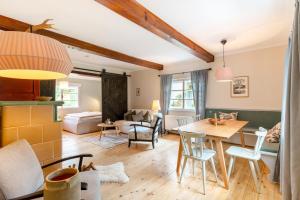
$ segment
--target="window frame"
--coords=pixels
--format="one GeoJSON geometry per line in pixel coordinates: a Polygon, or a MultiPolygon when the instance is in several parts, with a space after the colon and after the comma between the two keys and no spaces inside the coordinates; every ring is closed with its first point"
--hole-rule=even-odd
{"type": "MultiPolygon", "coordinates": [[[[76,87],[78,91],[78,97],[77,102],[78,102],[77,106],[69,106],[63,105],[63,108],[66,109],[70,109],[79,108],[80,106],[80,88],[81,84],[73,83],[69,83],[69,87],[68,85],[69,88],[74,87],[76,87]]],[[[66,101],[70,101],[68,100],[61,99],[61,101],[65,102],[66,101]]],[[[61,89],[60,91],[61,93],[61,90],[65,90],[66,89],[61,89]]],[[[61,97],[61,94],[60,95],[61,97]]]]}
{"type": "MultiPolygon", "coordinates": [[[[190,100],[194,101],[193,97],[192,99],[185,98],[185,91],[190,91],[185,89],[185,82],[190,81],[191,83],[191,79],[183,78],[185,79],[173,79],[172,81],[172,85],[174,81],[182,82],[182,90],[172,90],[172,86],[171,89],[171,95],[172,97],[172,92],[175,91],[175,92],[178,91],[182,92],[182,99],[174,99],[170,98],[170,102],[172,101],[173,100],[181,100],[182,102],[182,108],[171,108],[171,102],[169,106],[169,110],[172,111],[187,111],[194,112],[195,110],[195,108],[191,109],[189,108],[185,108],[185,102],[186,100],[190,100]]],[[[193,92],[192,88],[191,91],[193,92]]]]}

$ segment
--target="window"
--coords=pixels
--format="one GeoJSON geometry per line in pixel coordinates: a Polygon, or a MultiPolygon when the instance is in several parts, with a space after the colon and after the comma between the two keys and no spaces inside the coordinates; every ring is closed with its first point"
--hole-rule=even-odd
{"type": "Polygon", "coordinates": [[[58,85],[56,88],[56,100],[60,100],[65,102],[64,103],[63,107],[66,108],[78,108],[79,106],[79,86],[77,85],[73,85],[71,84],[66,87],[67,88],[62,88],[61,89],[60,84],[56,84],[58,85]]]}
{"type": "Polygon", "coordinates": [[[191,80],[173,80],[172,85],[171,94],[170,109],[178,109],[193,110],[195,109],[194,104],[192,87],[191,80]]]}

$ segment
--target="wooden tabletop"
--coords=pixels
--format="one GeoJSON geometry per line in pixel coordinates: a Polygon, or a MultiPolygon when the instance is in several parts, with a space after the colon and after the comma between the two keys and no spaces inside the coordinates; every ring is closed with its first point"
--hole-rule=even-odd
{"type": "Polygon", "coordinates": [[[225,124],[226,125],[216,125],[218,126],[213,125],[208,122],[208,119],[204,119],[196,122],[191,123],[187,125],[179,127],[176,129],[180,128],[181,131],[185,132],[198,133],[203,132],[208,136],[217,137],[225,139],[228,139],[240,130],[246,125],[247,125],[248,121],[231,120],[227,120],[225,124]]]}

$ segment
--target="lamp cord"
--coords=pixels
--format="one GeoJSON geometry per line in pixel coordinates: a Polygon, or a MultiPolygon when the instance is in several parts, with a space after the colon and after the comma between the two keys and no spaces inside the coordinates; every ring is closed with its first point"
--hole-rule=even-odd
{"type": "Polygon", "coordinates": [[[224,43],[223,45],[223,66],[225,69],[225,64],[224,51],[224,43]]]}

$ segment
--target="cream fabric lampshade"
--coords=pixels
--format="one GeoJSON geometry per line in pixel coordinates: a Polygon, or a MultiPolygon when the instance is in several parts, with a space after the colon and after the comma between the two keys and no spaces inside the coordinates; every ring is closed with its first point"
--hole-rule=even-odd
{"type": "Polygon", "coordinates": [[[48,37],[32,33],[25,32],[3,31],[0,34],[0,76],[10,78],[27,79],[46,80],[64,78],[71,73],[73,66],[64,45],[58,41],[48,37]]]}
{"type": "Polygon", "coordinates": [[[157,111],[161,110],[160,104],[159,100],[153,100],[152,105],[152,110],[157,112],[157,111]]]}
{"type": "Polygon", "coordinates": [[[227,67],[217,67],[215,73],[216,81],[221,82],[227,82],[232,81],[233,77],[233,74],[231,68],[227,67]]]}

